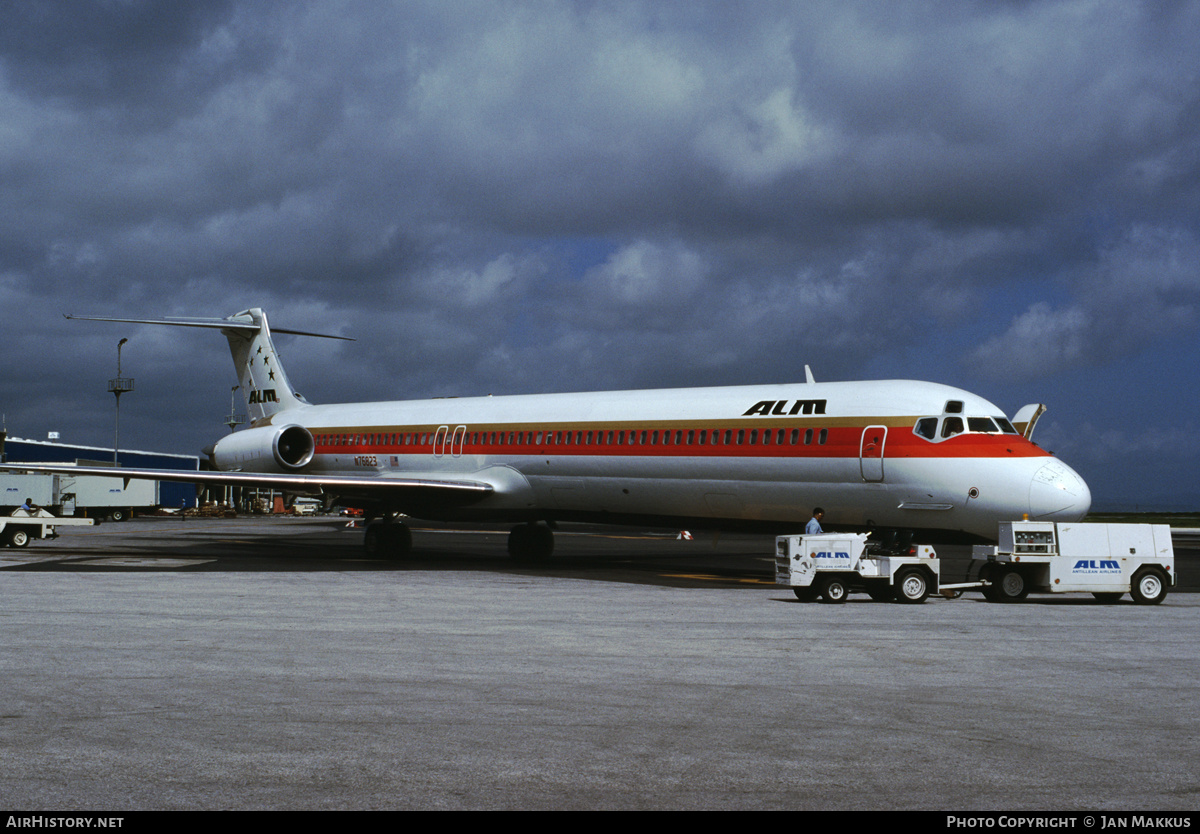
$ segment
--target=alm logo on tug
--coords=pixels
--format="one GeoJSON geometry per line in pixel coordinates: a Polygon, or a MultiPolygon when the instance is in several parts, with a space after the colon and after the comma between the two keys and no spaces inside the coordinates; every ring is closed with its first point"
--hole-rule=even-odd
{"type": "Polygon", "coordinates": [[[1072,573],[1082,573],[1091,574],[1093,573],[1120,572],[1120,566],[1118,561],[1114,560],[1101,560],[1081,559],[1076,561],[1072,569],[1072,573]]]}

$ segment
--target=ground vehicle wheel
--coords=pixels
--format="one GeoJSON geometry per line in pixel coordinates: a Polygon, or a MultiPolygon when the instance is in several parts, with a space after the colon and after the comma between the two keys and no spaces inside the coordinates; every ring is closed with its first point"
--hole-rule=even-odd
{"type": "Polygon", "coordinates": [[[893,600],[895,596],[892,588],[884,582],[880,582],[873,581],[866,584],[866,591],[872,600],[879,602],[888,602],[893,600]]]}
{"type": "Polygon", "coordinates": [[[828,578],[823,581],[821,589],[821,597],[823,602],[835,604],[840,604],[845,602],[849,592],[849,589],[845,581],[839,577],[834,576],[828,578]]]}
{"type": "Polygon", "coordinates": [[[30,537],[29,532],[21,527],[13,526],[7,533],[5,538],[8,545],[15,548],[21,548],[26,547],[29,543],[30,537]]]}
{"type": "Polygon", "coordinates": [[[929,595],[929,583],[924,573],[919,570],[912,569],[903,572],[897,577],[895,598],[898,602],[914,604],[923,603],[929,595]]]}
{"type": "Polygon", "coordinates": [[[1135,603],[1143,605],[1152,605],[1161,603],[1168,593],[1168,586],[1164,574],[1156,568],[1148,568],[1141,571],[1132,579],[1130,594],[1135,603]]]}
{"type": "Polygon", "coordinates": [[[125,521],[129,516],[128,511],[122,508],[114,508],[109,515],[112,521],[117,522],[125,521]]]}
{"type": "Polygon", "coordinates": [[[1002,568],[996,572],[994,585],[995,601],[1002,602],[1018,601],[1027,597],[1029,591],[1026,579],[1020,571],[1010,568],[1002,568]]]}
{"type": "Polygon", "coordinates": [[[816,599],[817,595],[817,590],[810,586],[808,587],[794,587],[793,590],[797,599],[803,602],[810,602],[816,599]]]}
{"type": "Polygon", "coordinates": [[[1112,604],[1119,601],[1123,594],[1114,592],[1093,592],[1093,595],[1096,600],[1103,604],[1112,604]]]}
{"type": "Polygon", "coordinates": [[[997,572],[992,565],[986,565],[979,571],[979,580],[993,583],[984,587],[980,590],[987,601],[995,602],[999,600],[998,599],[995,583],[998,577],[997,572]]]}

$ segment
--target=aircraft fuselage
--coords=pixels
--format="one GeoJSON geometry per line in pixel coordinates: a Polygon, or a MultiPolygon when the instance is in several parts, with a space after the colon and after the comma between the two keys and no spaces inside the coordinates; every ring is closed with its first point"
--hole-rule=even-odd
{"type": "Polygon", "coordinates": [[[942,537],[994,540],[998,521],[1016,519],[1079,520],[1091,505],[1087,486],[1073,470],[1016,432],[993,404],[958,388],[918,381],[876,381],[494,397],[308,406],[282,411],[255,423],[255,428],[297,426],[312,435],[312,454],[301,466],[282,466],[267,450],[236,443],[237,433],[216,444],[214,461],[219,469],[365,478],[458,477],[492,484],[493,493],[473,503],[428,505],[399,498],[383,502],[386,509],[427,517],[509,520],[583,520],[760,529],[780,532],[805,524],[815,504],[825,507],[830,528],[908,529],[942,537]]]}

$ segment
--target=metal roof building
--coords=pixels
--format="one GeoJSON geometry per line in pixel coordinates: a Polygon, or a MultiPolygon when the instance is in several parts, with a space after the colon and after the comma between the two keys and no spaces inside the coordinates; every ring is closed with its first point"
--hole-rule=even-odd
{"type": "MultiPolygon", "coordinates": [[[[98,447],[49,441],[32,440],[7,436],[5,431],[0,430],[0,463],[17,464],[24,463],[33,464],[76,463],[82,465],[104,466],[112,464],[113,448],[98,447]]],[[[143,468],[186,470],[200,470],[199,456],[131,450],[119,450],[118,459],[121,465],[143,468]]],[[[185,483],[160,482],[159,492],[161,504],[168,507],[196,506],[196,489],[194,485],[185,483]]],[[[120,472],[118,466],[113,474],[120,472]]]]}

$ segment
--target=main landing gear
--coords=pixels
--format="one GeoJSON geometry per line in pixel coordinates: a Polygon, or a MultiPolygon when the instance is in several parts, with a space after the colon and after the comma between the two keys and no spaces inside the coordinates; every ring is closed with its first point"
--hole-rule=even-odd
{"type": "Polygon", "coordinates": [[[373,521],[366,527],[364,538],[364,546],[368,556],[392,559],[402,559],[410,554],[412,547],[412,534],[407,524],[393,520],[373,521]]]}
{"type": "MultiPolygon", "coordinates": [[[[364,548],[369,557],[388,559],[403,559],[410,555],[412,548],[412,532],[407,524],[394,519],[383,519],[369,523],[364,532],[364,548]]],[[[554,533],[547,525],[535,523],[526,523],[514,527],[508,536],[508,552],[514,560],[530,563],[543,563],[550,558],[554,549],[554,533]]]]}
{"type": "Polygon", "coordinates": [[[511,557],[516,560],[530,562],[543,562],[549,559],[553,552],[554,546],[554,537],[553,532],[549,527],[535,523],[527,523],[513,528],[508,537],[508,551],[511,557]]]}

